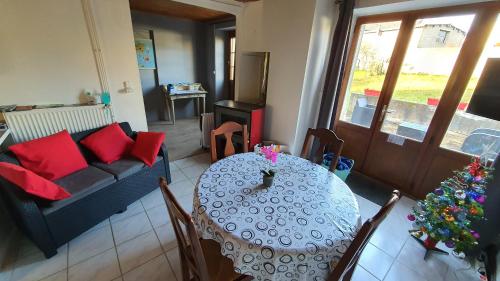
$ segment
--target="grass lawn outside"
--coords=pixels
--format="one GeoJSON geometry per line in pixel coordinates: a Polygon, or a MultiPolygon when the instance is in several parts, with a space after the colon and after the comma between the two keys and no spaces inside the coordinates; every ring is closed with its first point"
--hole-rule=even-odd
{"type": "MultiPolygon", "coordinates": [[[[427,98],[440,98],[448,80],[448,76],[443,75],[421,74],[400,73],[393,96],[392,98],[397,100],[423,104],[427,104],[427,98]]],[[[351,84],[351,93],[363,93],[365,88],[379,90],[381,90],[385,75],[371,75],[369,72],[361,70],[356,70],[351,84]]],[[[462,98],[462,102],[469,102],[478,79],[473,77],[468,84],[466,91],[462,98]]]]}

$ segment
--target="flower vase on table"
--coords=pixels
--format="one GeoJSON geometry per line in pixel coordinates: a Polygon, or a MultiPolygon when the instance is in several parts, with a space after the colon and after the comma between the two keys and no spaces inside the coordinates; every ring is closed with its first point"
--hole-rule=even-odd
{"type": "MultiPolygon", "coordinates": [[[[270,166],[271,163],[274,164],[277,162],[277,157],[278,153],[273,149],[273,146],[265,146],[261,148],[260,149],[260,153],[264,155],[265,158],[268,165],[270,166]]],[[[266,187],[271,187],[273,183],[276,172],[273,170],[269,168],[266,169],[260,170],[263,175],[263,185],[266,187]]]]}

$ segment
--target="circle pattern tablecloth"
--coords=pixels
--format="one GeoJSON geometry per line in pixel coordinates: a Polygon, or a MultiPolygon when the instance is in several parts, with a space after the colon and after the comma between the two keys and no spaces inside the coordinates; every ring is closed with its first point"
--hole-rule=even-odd
{"type": "Polygon", "coordinates": [[[253,153],[247,153],[230,156],[214,163],[201,175],[195,191],[193,217],[200,233],[204,239],[212,239],[221,244],[221,253],[231,259],[237,272],[253,276],[257,280],[325,280],[330,270],[338,261],[352,241],[361,224],[357,202],[353,194],[344,182],[326,169],[318,165],[294,156],[279,154],[277,163],[272,165],[260,155],[253,153]],[[263,187],[260,170],[271,168],[277,171],[273,185],[269,188],[263,187]]]}

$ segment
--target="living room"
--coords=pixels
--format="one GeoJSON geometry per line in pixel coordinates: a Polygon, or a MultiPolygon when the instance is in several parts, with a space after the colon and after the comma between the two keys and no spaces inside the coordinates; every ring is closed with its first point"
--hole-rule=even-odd
{"type": "MultiPolygon", "coordinates": [[[[165,104],[173,94],[161,92],[161,85],[200,81],[211,97],[217,97],[210,66],[200,67],[201,76],[174,78],[175,68],[167,69],[156,52],[156,69],[138,68],[137,40],[148,29],[161,36],[152,23],[186,20],[138,10],[136,1],[116,0],[0,1],[0,58],[3,66],[0,75],[2,122],[0,233],[0,280],[186,280],[195,275],[200,280],[471,280],[495,280],[498,276],[498,232],[496,228],[498,207],[498,172],[491,169],[500,150],[498,111],[498,85],[492,77],[498,67],[500,5],[495,1],[455,0],[440,1],[260,0],[256,1],[214,0],[187,0],[167,1],[231,15],[235,22],[234,95],[220,96],[234,109],[231,117],[218,118],[212,107],[217,98],[204,102],[208,113],[214,112],[212,125],[203,136],[200,125],[193,136],[197,151],[174,159],[168,139],[176,137],[164,124],[152,129],[155,106],[165,115],[165,104]],[[449,203],[437,229],[426,227],[438,223],[417,207],[435,208],[430,198],[449,203]],[[461,170],[467,185],[449,187],[453,170],[461,170]],[[183,241],[177,222],[186,223],[189,234],[183,241]],[[157,94],[155,101],[145,101],[148,88],[157,94]],[[249,56],[259,59],[257,64],[248,63],[249,56]],[[328,148],[321,138],[329,138],[328,148]]],[[[194,112],[194,102],[179,106],[177,117],[194,116],[198,126],[201,112],[194,112]]],[[[163,1],[144,1],[152,6],[163,1]]]]}

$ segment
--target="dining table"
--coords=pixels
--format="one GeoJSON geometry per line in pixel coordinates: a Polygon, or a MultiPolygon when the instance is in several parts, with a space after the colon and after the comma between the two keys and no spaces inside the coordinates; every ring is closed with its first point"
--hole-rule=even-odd
{"type": "Polygon", "coordinates": [[[200,176],[195,189],[193,203],[193,220],[201,237],[217,241],[221,248],[221,254],[232,260],[234,269],[238,273],[252,276],[256,280],[325,280],[350,245],[361,226],[361,219],[357,201],[353,193],[343,181],[326,168],[302,158],[282,153],[278,154],[277,161],[272,163],[261,155],[253,152],[231,155],[214,163],[200,176]],[[276,172],[273,183],[269,188],[263,185],[261,170],[272,169],[276,172]]]}

